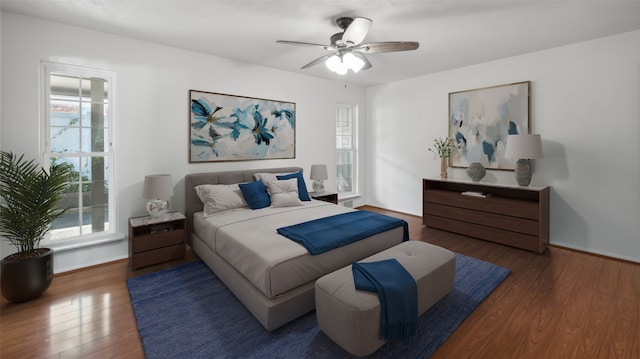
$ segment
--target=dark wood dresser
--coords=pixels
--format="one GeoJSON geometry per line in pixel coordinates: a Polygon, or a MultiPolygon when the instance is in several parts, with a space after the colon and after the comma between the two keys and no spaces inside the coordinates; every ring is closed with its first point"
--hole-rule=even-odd
{"type": "Polygon", "coordinates": [[[549,187],[527,187],[487,184],[449,179],[423,179],[423,225],[431,227],[540,253],[544,252],[549,242],[549,187]],[[481,192],[486,196],[472,196],[481,192]]]}

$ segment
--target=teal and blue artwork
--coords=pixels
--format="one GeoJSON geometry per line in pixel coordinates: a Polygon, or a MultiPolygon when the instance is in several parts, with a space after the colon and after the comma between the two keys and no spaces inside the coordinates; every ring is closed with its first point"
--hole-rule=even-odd
{"type": "Polygon", "coordinates": [[[190,90],[190,162],[236,161],[241,160],[274,159],[286,159],[295,158],[295,103],[208,92],[190,90]]]}
{"type": "Polygon", "coordinates": [[[504,158],[508,134],[528,134],[530,126],[530,81],[511,84],[449,93],[449,136],[455,139],[461,149],[450,158],[450,166],[455,167],[467,168],[469,164],[477,162],[487,169],[494,169],[513,170],[518,159],[504,158]]]}

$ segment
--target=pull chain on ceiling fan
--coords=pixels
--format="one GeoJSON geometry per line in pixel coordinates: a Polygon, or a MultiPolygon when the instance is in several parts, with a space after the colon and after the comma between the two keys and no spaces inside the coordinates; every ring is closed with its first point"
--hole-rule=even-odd
{"type": "Polygon", "coordinates": [[[371,68],[373,64],[363,55],[372,53],[393,52],[414,50],[419,47],[419,42],[403,42],[399,41],[387,42],[378,42],[362,44],[370,29],[372,24],[372,20],[362,17],[341,17],[336,20],[337,26],[344,31],[335,34],[330,37],[330,45],[319,44],[304,42],[281,40],[275,41],[278,43],[299,46],[303,46],[321,48],[331,52],[320,57],[301,67],[301,69],[306,69],[325,61],[326,66],[332,71],[344,76],[350,68],[354,73],[371,68]]]}

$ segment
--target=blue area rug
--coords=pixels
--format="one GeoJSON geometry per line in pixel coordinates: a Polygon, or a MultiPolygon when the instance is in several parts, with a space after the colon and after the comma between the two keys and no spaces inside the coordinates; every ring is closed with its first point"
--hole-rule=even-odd
{"type": "MultiPolygon", "coordinates": [[[[169,269],[129,279],[127,283],[138,328],[147,359],[164,358],[347,358],[353,357],[335,344],[318,328],[314,311],[272,332],[268,332],[209,269],[203,262],[198,261],[169,269]]],[[[387,343],[374,353],[371,358],[429,358],[447,338],[509,273],[508,269],[456,253],[456,272],[454,290],[420,317],[417,336],[405,341],[387,343]]]]}

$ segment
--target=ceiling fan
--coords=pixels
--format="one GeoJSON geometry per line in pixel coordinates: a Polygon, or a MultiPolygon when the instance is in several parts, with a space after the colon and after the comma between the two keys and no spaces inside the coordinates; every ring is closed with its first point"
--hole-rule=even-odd
{"type": "Polygon", "coordinates": [[[316,59],[301,67],[301,69],[306,69],[316,65],[324,61],[328,68],[332,71],[342,75],[346,74],[349,69],[356,73],[361,70],[369,69],[373,66],[364,55],[373,53],[392,52],[414,50],[418,48],[419,42],[403,42],[399,41],[387,42],[375,42],[362,44],[372,24],[372,20],[362,17],[341,17],[336,20],[337,25],[343,31],[330,36],[330,45],[319,44],[304,42],[281,40],[276,41],[277,43],[302,46],[321,48],[331,52],[321,57],[316,59]]]}

